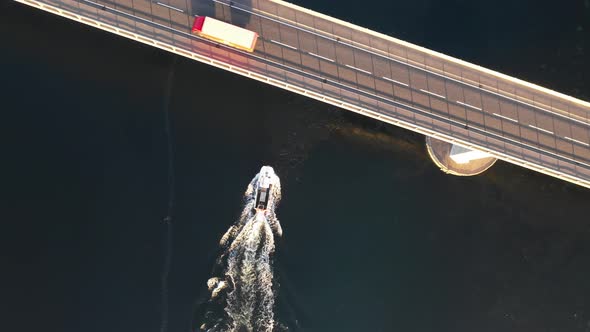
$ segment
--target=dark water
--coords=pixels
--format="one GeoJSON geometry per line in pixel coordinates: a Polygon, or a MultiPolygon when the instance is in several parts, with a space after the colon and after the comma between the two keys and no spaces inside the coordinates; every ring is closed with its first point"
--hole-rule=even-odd
{"type": "MultiPolygon", "coordinates": [[[[398,129],[193,62],[167,54],[15,3],[3,2],[0,8],[2,118],[0,122],[3,238],[2,329],[9,331],[158,331],[160,326],[160,282],[168,198],[166,137],[164,130],[164,109],[169,108],[174,135],[176,188],[173,254],[170,275],[170,331],[189,331],[195,302],[209,275],[218,239],[239,214],[243,189],[262,164],[274,165],[283,183],[283,201],[277,212],[284,230],[283,255],[278,263],[293,306],[312,331],[590,331],[590,191],[501,162],[484,174],[470,179],[445,176],[427,159],[422,136],[398,129]],[[165,86],[170,70],[175,70],[171,87],[165,86]]],[[[338,2],[317,0],[296,2],[307,7],[588,100],[590,5],[587,1],[410,1],[338,2]]]]}

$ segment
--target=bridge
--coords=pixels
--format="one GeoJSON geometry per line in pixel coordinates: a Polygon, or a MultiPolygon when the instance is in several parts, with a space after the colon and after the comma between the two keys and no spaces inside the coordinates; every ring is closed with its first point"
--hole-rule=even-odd
{"type": "Polygon", "coordinates": [[[400,40],[278,0],[14,0],[40,9],[183,56],[398,126],[447,142],[459,147],[484,152],[499,159],[590,188],[590,103],[579,100],[400,40]],[[210,16],[258,32],[260,36],[255,51],[250,53],[231,48],[192,34],[190,30],[196,15],[210,16]]]}

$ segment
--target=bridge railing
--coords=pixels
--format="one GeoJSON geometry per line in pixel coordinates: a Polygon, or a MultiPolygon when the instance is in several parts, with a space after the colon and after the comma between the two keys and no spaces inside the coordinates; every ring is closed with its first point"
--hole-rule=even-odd
{"type": "MultiPolygon", "coordinates": [[[[342,87],[307,73],[294,71],[269,62],[262,58],[252,58],[247,54],[238,54],[233,50],[229,50],[189,34],[179,34],[160,26],[140,21],[133,22],[132,18],[102,10],[95,5],[89,5],[87,1],[62,0],[59,7],[65,10],[60,15],[72,18],[89,25],[98,26],[102,29],[206,63],[331,104],[368,116],[459,145],[488,152],[501,159],[582,185],[590,187],[590,168],[585,165],[578,165],[570,160],[563,160],[534,151],[515,142],[506,141],[503,137],[492,138],[469,128],[464,128],[453,120],[438,116],[426,111],[420,112],[397,105],[382,98],[347,90],[342,87]]],[[[56,0],[18,0],[27,3],[48,3],[56,0]]],[[[56,11],[46,8],[42,8],[49,11],[56,11]]]]}

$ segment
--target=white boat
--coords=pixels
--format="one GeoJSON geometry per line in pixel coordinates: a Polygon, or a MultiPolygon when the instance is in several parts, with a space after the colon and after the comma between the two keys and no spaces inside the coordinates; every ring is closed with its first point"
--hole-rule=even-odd
{"type": "Polygon", "coordinates": [[[254,209],[258,212],[264,212],[269,206],[270,202],[272,207],[272,202],[273,197],[271,193],[272,189],[275,184],[277,177],[272,167],[268,166],[263,166],[260,171],[259,175],[254,187],[255,191],[255,200],[254,209]]]}

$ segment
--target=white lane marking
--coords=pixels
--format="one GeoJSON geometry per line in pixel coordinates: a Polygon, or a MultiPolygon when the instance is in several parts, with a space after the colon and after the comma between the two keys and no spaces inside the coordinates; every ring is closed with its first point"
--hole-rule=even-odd
{"type": "Polygon", "coordinates": [[[551,111],[546,109],[506,95],[474,85],[452,77],[437,73],[419,66],[410,64],[405,61],[399,60],[365,48],[370,46],[362,45],[365,47],[360,47],[350,43],[342,41],[338,38],[333,38],[298,26],[257,13],[222,2],[224,1],[215,0],[211,0],[214,2],[237,9],[262,18],[299,30],[306,32],[310,34],[360,50],[368,53],[415,69],[421,71],[426,72],[435,76],[452,81],[460,85],[464,85],[469,87],[489,93],[498,97],[507,99],[517,103],[520,103],[530,107],[585,125],[590,127],[590,123],[573,118],[567,115],[551,111]]]}
{"type": "Polygon", "coordinates": [[[315,57],[317,57],[331,62],[335,62],[335,61],[329,58],[310,52],[306,52],[309,54],[315,57]]]}
{"type": "MultiPolygon", "coordinates": [[[[540,110],[560,117],[588,126],[590,126],[590,123],[576,119],[567,115],[552,111],[529,103],[518,99],[489,90],[488,89],[480,88],[480,90],[493,94],[501,98],[505,98],[514,102],[526,105],[526,106],[540,110]]],[[[563,110],[557,109],[557,110],[565,113],[563,110]]],[[[469,83],[464,83],[467,84],[469,83]]]]}
{"type": "Polygon", "coordinates": [[[468,107],[481,111],[482,111],[482,109],[472,105],[465,103],[464,103],[460,101],[456,101],[457,103],[462,105],[468,107]]]}
{"type": "Polygon", "coordinates": [[[513,119],[509,117],[504,116],[496,113],[491,113],[494,115],[501,118],[517,123],[518,123],[518,120],[513,119]]]}
{"type": "Polygon", "coordinates": [[[581,144],[585,146],[590,146],[590,144],[584,142],[568,137],[563,137],[567,140],[581,144]]]}
{"type": "Polygon", "coordinates": [[[296,50],[297,50],[297,48],[280,42],[275,40],[271,40],[273,39],[269,40],[274,43],[291,49],[296,50]]]}
{"type": "MultiPolygon", "coordinates": [[[[171,30],[175,32],[188,38],[203,40],[207,40],[207,39],[203,37],[199,37],[189,33],[175,29],[165,25],[128,13],[117,9],[113,7],[108,7],[100,3],[94,1],[88,0],[81,0],[87,3],[91,4],[96,7],[101,8],[105,10],[107,9],[113,12],[121,14],[124,16],[131,17],[137,20],[144,22],[149,25],[153,25],[161,28],[165,30],[171,30]]],[[[210,42],[212,40],[208,40],[210,42]]]]}
{"type": "Polygon", "coordinates": [[[392,82],[398,84],[408,87],[409,85],[407,84],[393,79],[383,76],[382,78],[384,79],[392,82]]]}
{"type": "Polygon", "coordinates": [[[360,71],[369,75],[373,74],[370,72],[356,67],[346,64],[345,66],[352,69],[360,71]]]}
{"type": "Polygon", "coordinates": [[[446,99],[446,97],[442,95],[438,94],[435,93],[427,90],[421,89],[419,90],[421,91],[428,94],[444,99],[446,99]]]}
{"type": "Polygon", "coordinates": [[[539,127],[534,126],[529,124],[528,126],[534,129],[545,132],[552,135],[554,134],[553,132],[539,127]]]}
{"type": "MultiPolygon", "coordinates": [[[[449,121],[454,123],[463,127],[465,123],[434,113],[381,96],[332,80],[328,81],[340,86],[369,95],[378,99],[385,100],[395,107],[399,105],[408,109],[413,109],[424,115],[427,114],[444,121],[449,121]]],[[[558,159],[563,159],[590,168],[590,164],[585,163],[572,158],[519,141],[493,132],[487,132],[487,134],[501,141],[508,141],[518,145],[522,145],[555,157],[558,159]]],[[[208,42],[212,42],[210,40],[175,29],[119,10],[111,7],[105,7],[112,11],[140,20],[152,25],[159,26],[167,30],[171,30],[190,39],[195,39],[208,42]]],[[[324,79],[323,77],[303,71],[297,68],[284,65],[244,51],[232,49],[234,52],[257,59],[264,62],[268,62],[279,67],[286,67],[296,72],[302,73],[318,79],[324,79]]],[[[81,0],[102,8],[102,4],[89,0],[81,0]]],[[[472,124],[470,126],[479,130],[485,132],[485,128],[480,128],[472,124]]],[[[514,159],[515,157],[511,155],[505,155],[514,159]]],[[[500,151],[496,151],[500,154],[504,154],[500,151]]],[[[579,144],[586,144],[583,141],[579,144]]],[[[487,148],[482,146],[484,150],[487,148]]]]}
{"type": "Polygon", "coordinates": [[[184,11],[178,8],[159,2],[156,2],[156,4],[179,12],[184,13],[184,11]]]}

